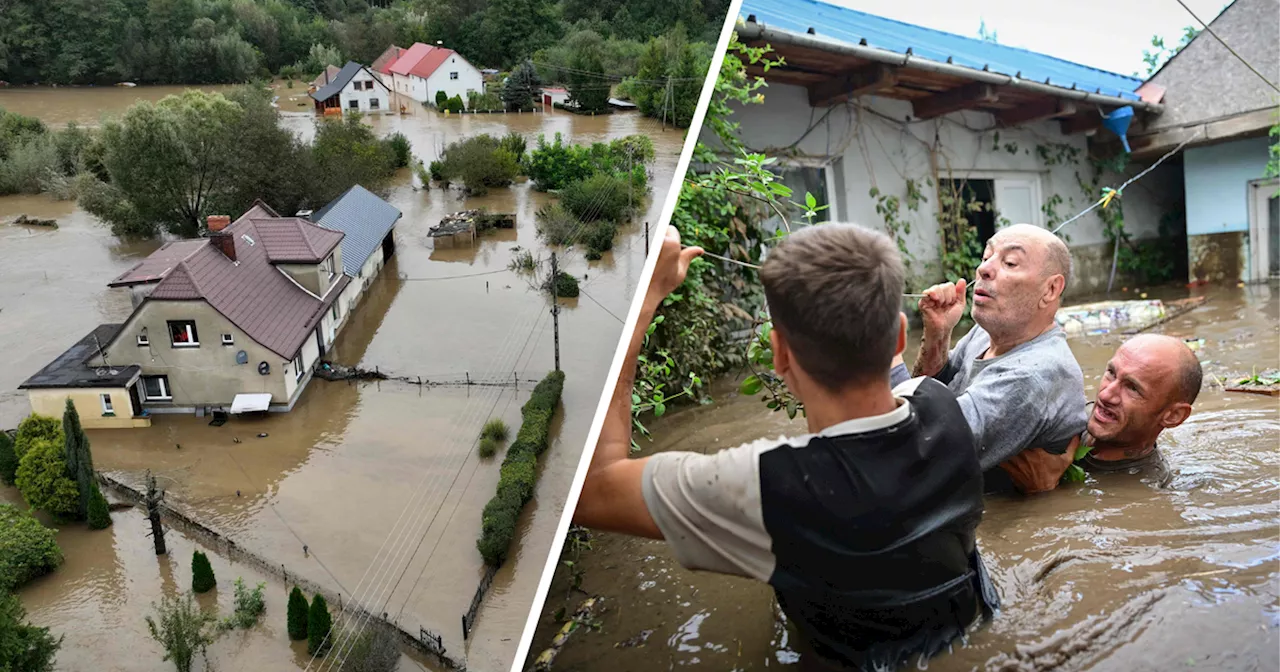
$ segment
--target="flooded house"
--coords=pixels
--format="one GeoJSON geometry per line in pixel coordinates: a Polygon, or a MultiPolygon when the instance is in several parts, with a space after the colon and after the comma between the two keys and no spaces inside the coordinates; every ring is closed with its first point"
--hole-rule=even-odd
{"type": "Polygon", "coordinates": [[[464,102],[468,101],[470,92],[484,93],[483,73],[454,50],[439,46],[433,46],[422,43],[416,43],[409,48],[402,51],[399,56],[385,65],[392,78],[394,91],[419,102],[434,103],[438,91],[443,91],[447,97],[459,96],[464,102]]]}
{"type": "MultiPolygon", "coordinates": [[[[1116,137],[1102,117],[1126,109],[1141,121],[1159,117],[1165,107],[1140,90],[1142,80],[1027,50],[944,32],[815,1],[750,0],[743,5],[739,38],[752,47],[772,45],[771,59],[785,59],[766,73],[759,64],[748,66],[748,75],[762,75],[770,84],[762,104],[741,106],[733,112],[742,134],[778,160],[771,168],[802,202],[807,191],[829,209],[820,211],[817,220],[851,221],[885,230],[903,242],[914,285],[924,286],[938,280],[944,255],[958,246],[944,230],[976,229],[978,249],[1004,224],[1024,222],[1053,229],[1097,200],[1100,187],[1118,185],[1125,177],[1106,174],[1096,188],[1086,183],[1095,175],[1089,152],[1092,141],[1116,137]]],[[[1114,248],[1096,211],[1072,222],[1066,230],[1077,270],[1070,291],[1084,293],[1106,288],[1114,248]]],[[[1126,230],[1136,239],[1155,239],[1162,216],[1181,207],[1165,199],[1125,200],[1126,230]]],[[[1163,166],[1143,179],[1144,188],[1177,187],[1182,178],[1173,166],[1163,166]]],[[[789,220],[804,222],[798,207],[789,220]]]]}
{"type": "Polygon", "coordinates": [[[313,367],[322,358],[367,287],[394,250],[393,230],[401,212],[358,185],[316,212],[286,218],[260,201],[233,222],[229,216],[208,216],[208,237],[168,242],[107,285],[129,290],[135,308],[124,324],[102,324],[22,384],[36,413],[58,415],[68,397],[73,400],[86,427],[113,428],[148,426],[152,414],[291,410],[310,380],[313,367]]]}
{"type": "Polygon", "coordinates": [[[315,102],[316,110],[324,114],[338,114],[347,112],[374,113],[384,113],[393,110],[389,103],[390,91],[389,87],[367,67],[350,60],[346,65],[330,78],[327,71],[322,76],[328,79],[327,83],[310,94],[315,102]]]}

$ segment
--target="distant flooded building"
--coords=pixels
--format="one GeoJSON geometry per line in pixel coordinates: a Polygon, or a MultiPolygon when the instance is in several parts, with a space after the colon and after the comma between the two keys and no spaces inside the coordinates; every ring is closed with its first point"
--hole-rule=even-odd
{"type": "MultiPolygon", "coordinates": [[[[325,85],[319,88],[310,95],[314,99],[317,110],[323,113],[353,112],[374,113],[393,111],[389,102],[390,88],[367,67],[355,62],[348,62],[340,71],[332,76],[325,85]]],[[[330,77],[327,71],[322,77],[330,77]]]]}
{"type": "Polygon", "coordinates": [[[393,235],[400,211],[357,185],[311,217],[283,217],[260,201],[232,223],[229,216],[208,216],[208,238],[169,242],[108,285],[130,290],[135,308],[125,323],[101,325],[18,387],[27,391],[34,412],[57,415],[68,397],[73,400],[86,427],[107,428],[149,426],[151,413],[205,413],[216,409],[290,411],[310,380],[312,371],[394,248],[393,235]]]}
{"type": "Polygon", "coordinates": [[[416,42],[385,67],[392,77],[394,91],[419,102],[435,103],[437,92],[442,91],[449,97],[458,96],[466,103],[471,92],[484,93],[484,84],[481,72],[460,55],[451,49],[416,42]]]}

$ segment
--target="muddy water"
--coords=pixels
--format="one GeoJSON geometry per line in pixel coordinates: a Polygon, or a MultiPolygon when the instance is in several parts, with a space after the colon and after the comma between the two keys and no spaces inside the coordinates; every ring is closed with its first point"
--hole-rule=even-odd
{"type": "MultiPolygon", "coordinates": [[[[1217,291],[1206,305],[1157,329],[1167,334],[1205,337],[1206,384],[1187,423],[1162,435],[1161,444],[1177,476],[1164,491],[1128,475],[1106,475],[1032,499],[989,499],[978,539],[1005,606],[996,619],[949,655],[927,662],[934,670],[1275,670],[1280,664],[1280,540],[1277,536],[1280,488],[1280,411],[1276,399],[1221,391],[1212,380],[1280,365],[1280,293],[1275,285],[1217,291]]],[[[772,592],[761,583],[682,569],[661,542],[598,533],[584,557],[584,593],[606,598],[599,631],[576,632],[555,663],[558,670],[642,670],[679,667],[746,670],[788,665],[796,660],[785,629],[774,617],[772,592]],[[643,646],[631,645],[650,630],[643,646]]],[[[722,383],[717,404],[678,413],[650,425],[656,438],[652,450],[712,451],[764,436],[804,432],[803,426],[766,411],[756,399],[735,396],[732,385],[722,383]]],[[[571,614],[586,594],[570,590],[567,573],[557,572],[531,653],[548,646],[560,607],[571,614]]],[[[1105,363],[1120,341],[1119,337],[1072,341],[1072,348],[1085,371],[1087,391],[1092,398],[1105,363]]]]}
{"type": "MultiPolygon", "coordinates": [[[[479,461],[469,447],[487,413],[503,417],[514,430],[529,390],[554,364],[550,306],[522,277],[505,270],[517,245],[545,259],[549,251],[537,241],[533,213],[549,199],[523,183],[474,198],[444,190],[415,191],[405,170],[392,186],[389,200],[405,213],[397,228],[397,252],[340,335],[331,356],[338,361],[426,379],[520,379],[520,388],[425,388],[397,383],[347,385],[314,380],[293,412],[214,428],[194,417],[160,416],[149,430],[91,431],[97,467],[136,481],[147,467],[162,474],[176,501],[253,551],[346,595],[356,593],[413,633],[419,625],[441,634],[451,655],[465,657],[470,670],[506,669],[518,642],[619,336],[621,325],[644,263],[643,218],[620,229],[614,252],[588,264],[577,251],[562,252],[561,267],[583,279],[581,299],[563,301],[560,317],[561,365],[567,375],[562,408],[533,501],[526,510],[513,551],[486,598],[470,641],[463,642],[460,621],[483,570],[475,545],[482,507],[495,490],[499,461],[479,461]],[[517,229],[489,234],[470,249],[435,250],[426,232],[445,212],[474,207],[517,213],[517,229]]],[[[29,410],[16,385],[94,325],[127,317],[129,300],[106,289],[105,282],[150,252],[155,244],[122,245],[76,206],[39,197],[0,198],[0,222],[22,213],[60,218],[57,231],[37,231],[0,223],[0,246],[23,245],[0,272],[0,297],[0,390],[0,426],[11,426],[29,410]]],[[[587,118],[562,113],[443,117],[416,108],[413,114],[370,118],[377,133],[404,132],[419,157],[432,161],[447,142],[478,133],[522,132],[533,146],[537,133],[563,132],[570,141],[589,142],[641,132],[654,139],[659,157],[651,169],[653,192],[645,217],[656,223],[683,137],[633,113],[587,118]]],[[[305,138],[314,133],[314,116],[292,112],[281,122],[305,138]]],[[[86,97],[77,118],[88,115],[94,99],[86,97]]]]}
{"type": "MultiPolygon", "coordinates": [[[[8,111],[38,118],[48,126],[59,127],[73,121],[83,126],[96,126],[105,119],[118,116],[134,103],[143,100],[155,102],[169,95],[180,94],[189,87],[177,86],[140,86],[136,87],[12,87],[0,88],[0,107],[8,111]]],[[[205,85],[192,88],[208,91],[224,91],[233,87],[226,85],[205,85]]]]}

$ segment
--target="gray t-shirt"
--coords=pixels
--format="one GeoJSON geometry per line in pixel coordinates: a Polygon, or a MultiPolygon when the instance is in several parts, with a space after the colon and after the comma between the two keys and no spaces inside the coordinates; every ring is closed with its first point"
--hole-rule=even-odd
{"type": "Polygon", "coordinates": [[[1086,401],[1082,372],[1067,343],[1065,332],[1058,326],[998,357],[981,359],[991,345],[989,334],[977,324],[957,344],[951,352],[946,366],[936,377],[954,392],[977,442],[980,465],[985,472],[1028,448],[1037,447],[1060,455],[1072,440],[1081,435],[1087,426],[1086,401]]]}

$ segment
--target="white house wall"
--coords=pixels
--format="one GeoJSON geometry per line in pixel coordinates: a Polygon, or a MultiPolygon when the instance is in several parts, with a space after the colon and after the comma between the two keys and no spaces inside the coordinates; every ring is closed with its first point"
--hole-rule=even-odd
{"type": "Polygon", "coordinates": [[[394,89],[397,93],[411,98],[419,102],[425,102],[429,100],[427,96],[426,82],[421,78],[415,76],[394,74],[392,78],[394,85],[394,89]]]}
{"type": "Polygon", "coordinates": [[[449,98],[457,95],[466,103],[468,99],[468,91],[474,91],[480,93],[484,93],[483,74],[463,58],[455,53],[437,68],[425,82],[426,92],[429,100],[434,101],[437,90],[443,90],[449,98]],[[458,72],[458,79],[454,80],[449,77],[452,72],[458,72]]]}
{"type": "Polygon", "coordinates": [[[368,69],[361,69],[343,89],[340,94],[341,107],[345,111],[352,110],[351,101],[356,101],[359,111],[363,113],[378,113],[390,111],[388,92],[381,83],[368,69]],[[355,86],[357,82],[363,87],[365,82],[372,82],[374,87],[370,90],[362,89],[356,90],[355,86]],[[370,100],[378,100],[378,107],[374,108],[370,100]]]}
{"type": "MultiPolygon", "coordinates": [[[[828,108],[810,108],[805,88],[787,85],[769,85],[762,104],[734,107],[734,119],[741,123],[740,135],[751,149],[780,157],[780,164],[826,166],[826,183],[832,192],[832,219],[857,223],[885,230],[885,221],[876,211],[877,201],[868,194],[873,188],[904,201],[898,217],[910,225],[911,233],[902,235],[910,255],[910,280],[919,286],[940,278],[936,191],[924,182],[934,175],[929,149],[937,140],[937,174],[944,179],[1030,179],[1039,185],[1040,202],[1035,224],[1045,225],[1060,222],[1089,206],[1095,199],[1082,192],[1076,173],[1090,181],[1093,171],[1088,162],[1085,135],[1063,135],[1057,122],[1047,121],[1011,129],[995,129],[992,115],[973,111],[956,112],[940,119],[903,123],[913,111],[909,102],[866,96],[857,105],[839,106],[824,118],[828,108]],[[906,209],[905,198],[908,177],[917,181],[926,199],[914,213],[906,209]],[[1042,160],[1037,148],[1044,147],[1051,157],[1064,156],[1060,162],[1042,160]],[[1043,211],[1055,194],[1061,197],[1062,202],[1043,211]],[[1075,149],[1075,160],[1066,159],[1064,148],[1075,149]],[[816,126],[801,140],[811,122],[816,126]]],[[[1100,219],[1091,213],[1074,222],[1065,230],[1082,274],[1073,287],[1087,292],[1097,288],[1097,271],[1092,271],[1103,246],[1109,271],[1110,253],[1100,219]]],[[[1153,198],[1126,211],[1126,229],[1136,238],[1155,237],[1159,222],[1153,198]]],[[[1143,180],[1149,186],[1173,174],[1164,168],[1143,180]]],[[[1100,185],[1119,185],[1109,178],[1100,185]]],[[[803,201],[802,192],[793,199],[803,201]]]]}

